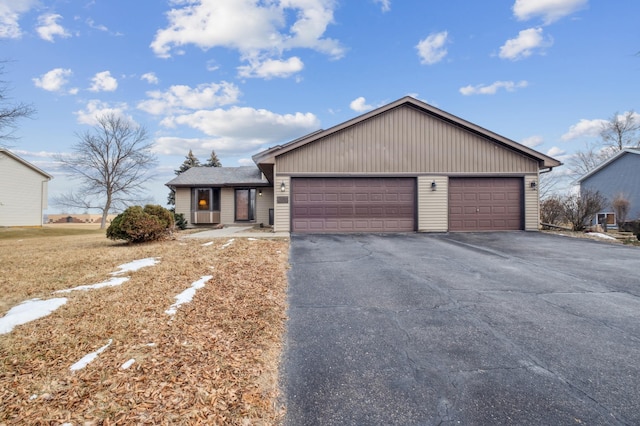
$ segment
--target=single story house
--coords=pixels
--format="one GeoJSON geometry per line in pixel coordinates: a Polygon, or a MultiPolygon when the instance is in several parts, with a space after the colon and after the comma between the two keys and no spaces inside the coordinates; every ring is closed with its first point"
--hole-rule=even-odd
{"type": "Polygon", "coordinates": [[[183,213],[191,225],[256,223],[273,224],[274,231],[310,233],[357,232],[432,232],[510,230],[539,230],[539,198],[537,188],[540,173],[561,165],[559,161],[411,97],[405,97],[326,130],[321,130],[284,144],[270,148],[253,156],[256,167],[220,168],[203,167],[190,169],[166,184],[176,190],[176,213],[183,213]]]}
{"type": "Polygon", "coordinates": [[[608,203],[606,209],[599,213],[597,218],[594,218],[593,222],[601,223],[605,219],[608,225],[616,225],[617,221],[614,210],[611,204],[616,197],[620,196],[626,198],[630,203],[628,220],[640,219],[640,149],[626,148],[578,179],[581,192],[588,190],[600,192],[606,198],[608,203]]]}
{"type": "Polygon", "coordinates": [[[43,226],[43,211],[47,208],[48,186],[48,181],[52,179],[52,176],[6,149],[0,148],[0,226],[8,227],[17,226],[43,226]]]}

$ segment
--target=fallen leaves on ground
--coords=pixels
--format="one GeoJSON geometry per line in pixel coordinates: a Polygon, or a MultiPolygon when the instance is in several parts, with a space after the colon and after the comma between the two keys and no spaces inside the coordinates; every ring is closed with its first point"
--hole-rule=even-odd
{"type": "Polygon", "coordinates": [[[102,235],[79,236],[0,241],[0,290],[3,295],[0,305],[0,317],[18,303],[34,297],[51,298],[53,291],[104,281],[121,264],[148,257],[160,257],[160,263],[127,274],[132,278],[120,286],[68,293],[68,303],[49,316],[15,328],[10,334],[0,335],[0,425],[28,424],[55,425],[202,424],[277,424],[282,420],[283,409],[278,400],[277,373],[284,328],[288,241],[237,239],[223,250],[226,239],[218,239],[204,248],[198,240],[177,240],[134,246],[110,242],[102,235]],[[180,306],[175,315],[166,315],[165,310],[175,302],[175,296],[205,275],[213,276],[190,302],[180,306]],[[110,338],[113,342],[84,368],[73,372],[70,367],[84,356],[106,345],[110,338]],[[135,360],[126,370],[121,367],[131,359],[135,360]]]}

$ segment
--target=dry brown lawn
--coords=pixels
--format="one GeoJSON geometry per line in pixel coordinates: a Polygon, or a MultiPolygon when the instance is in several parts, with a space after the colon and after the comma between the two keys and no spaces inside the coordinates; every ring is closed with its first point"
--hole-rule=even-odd
{"type": "Polygon", "coordinates": [[[222,424],[279,424],[284,410],[279,401],[277,380],[285,317],[286,270],[288,266],[288,241],[235,239],[227,248],[221,248],[228,239],[216,239],[212,245],[202,246],[207,240],[179,239],[143,245],[129,245],[108,241],[102,232],[83,235],[61,236],[0,237],[0,317],[15,305],[32,298],[68,297],[67,303],[47,317],[16,327],[11,333],[0,335],[0,425],[28,424],[39,425],[222,424]],[[53,291],[107,281],[119,265],[147,257],[159,257],[161,263],[126,274],[132,278],[120,286],[52,295],[53,291]],[[173,317],[164,312],[176,301],[174,297],[205,275],[213,276],[189,303],[180,306],[173,317]],[[107,344],[110,338],[113,343],[84,369],[73,372],[69,367],[84,356],[107,344]],[[131,358],[136,360],[130,368],[123,370],[122,365],[131,358]]]}

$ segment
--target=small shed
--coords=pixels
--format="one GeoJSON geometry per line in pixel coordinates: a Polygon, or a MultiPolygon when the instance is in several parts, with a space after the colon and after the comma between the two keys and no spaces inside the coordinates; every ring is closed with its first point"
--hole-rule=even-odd
{"type": "Polygon", "coordinates": [[[17,226],[43,226],[43,211],[47,208],[48,182],[52,176],[6,149],[0,148],[0,226],[8,227],[17,226]]]}

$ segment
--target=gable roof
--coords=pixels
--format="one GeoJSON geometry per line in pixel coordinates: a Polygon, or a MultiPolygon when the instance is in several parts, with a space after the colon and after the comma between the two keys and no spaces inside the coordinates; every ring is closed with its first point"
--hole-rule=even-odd
{"type": "Polygon", "coordinates": [[[260,170],[255,166],[231,167],[209,167],[202,166],[198,167],[192,167],[165,184],[171,187],[215,186],[239,186],[243,185],[262,186],[268,185],[268,181],[264,179],[260,170]]]}
{"type": "Polygon", "coordinates": [[[520,153],[537,161],[540,168],[551,168],[563,165],[560,161],[527,147],[512,140],[483,128],[409,96],[406,96],[396,101],[359,116],[326,130],[320,130],[294,140],[285,144],[272,147],[251,157],[266,175],[270,171],[265,169],[260,165],[275,164],[275,157],[310,143],[381,114],[401,106],[410,106],[453,125],[464,129],[520,153]]]}
{"type": "Polygon", "coordinates": [[[5,155],[10,158],[11,158],[27,167],[40,174],[48,180],[53,179],[53,176],[45,172],[34,165],[23,159],[17,155],[6,149],[0,147],[0,156],[5,155]]]}
{"type": "Polygon", "coordinates": [[[608,159],[603,162],[598,166],[581,177],[576,182],[580,183],[586,179],[597,173],[601,170],[605,168],[623,156],[627,154],[640,155],[640,149],[630,148],[625,148],[612,157],[608,159]]]}

